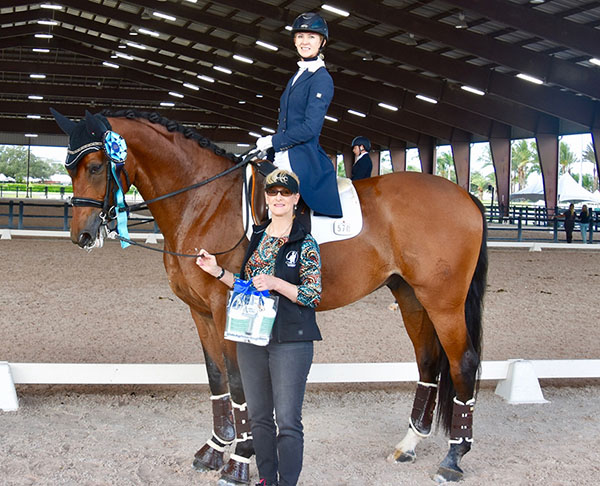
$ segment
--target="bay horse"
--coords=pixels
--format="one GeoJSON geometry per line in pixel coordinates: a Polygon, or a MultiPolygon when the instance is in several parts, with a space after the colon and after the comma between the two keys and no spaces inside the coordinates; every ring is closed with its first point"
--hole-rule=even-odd
{"type": "MultiPolygon", "coordinates": [[[[388,458],[391,462],[413,462],[417,444],[431,433],[436,397],[438,404],[438,422],[449,436],[449,449],[433,478],[438,482],[457,481],[464,475],[459,462],[471,448],[473,413],[481,356],[483,299],[487,275],[486,226],[483,207],[478,200],[457,185],[440,177],[414,172],[399,172],[354,182],[363,211],[363,228],[358,236],[342,241],[322,244],[322,299],[317,311],[331,310],[354,302],[383,286],[388,286],[399,305],[405,327],[414,347],[419,376],[407,433],[388,458]]],[[[253,452],[249,422],[237,360],[235,343],[224,339],[227,287],[200,269],[191,257],[202,247],[213,253],[222,253],[218,263],[231,270],[239,269],[246,245],[242,213],[243,172],[234,165],[238,160],[192,130],[156,114],[131,111],[87,115],[77,123],[53,111],[58,124],[70,137],[70,154],[85,149],[85,155],[69,171],[73,184],[73,214],[70,231],[72,242],[88,250],[102,242],[103,230],[115,209],[106,211],[106,202],[112,204],[114,179],[119,179],[124,191],[134,184],[146,202],[164,238],[164,264],[172,291],[189,306],[203,347],[213,408],[213,435],[193,457],[196,470],[220,470],[219,485],[241,485],[249,483],[249,461],[253,452]],[[111,172],[109,155],[101,142],[78,146],[86,129],[87,136],[98,139],[107,129],[123,136],[129,153],[120,172],[111,172]],[[225,465],[223,457],[226,446],[233,443],[236,448],[225,465]],[[200,188],[181,191],[191,184],[200,188]]]]}

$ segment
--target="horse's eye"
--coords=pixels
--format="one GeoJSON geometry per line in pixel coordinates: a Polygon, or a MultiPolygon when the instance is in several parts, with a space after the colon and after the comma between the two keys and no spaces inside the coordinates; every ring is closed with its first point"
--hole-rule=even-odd
{"type": "Polygon", "coordinates": [[[99,174],[102,170],[102,164],[94,164],[89,167],[89,171],[91,175],[99,174]]]}

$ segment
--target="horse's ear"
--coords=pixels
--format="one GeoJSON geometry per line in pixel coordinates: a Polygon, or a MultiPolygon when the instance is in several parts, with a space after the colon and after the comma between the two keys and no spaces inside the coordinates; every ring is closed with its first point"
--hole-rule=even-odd
{"type": "Polygon", "coordinates": [[[60,113],[54,109],[50,107],[50,111],[55,119],[55,120],[64,133],[70,136],[74,128],[77,124],[60,113]]]}
{"type": "Polygon", "coordinates": [[[102,121],[97,117],[93,115],[86,109],[85,116],[85,121],[88,132],[92,135],[98,137],[102,135],[107,129],[102,121]]]}

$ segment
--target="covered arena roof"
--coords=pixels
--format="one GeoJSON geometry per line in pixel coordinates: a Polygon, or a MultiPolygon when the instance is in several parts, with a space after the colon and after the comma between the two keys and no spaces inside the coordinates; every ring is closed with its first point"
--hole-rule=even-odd
{"type": "Polygon", "coordinates": [[[328,11],[320,0],[54,0],[46,2],[5,0],[0,9],[0,132],[7,134],[60,134],[48,111],[51,106],[73,118],[82,116],[85,110],[133,108],[158,112],[169,118],[197,127],[202,134],[217,142],[254,142],[255,135],[275,130],[279,96],[297,65],[288,27],[299,13],[316,10],[329,22],[330,40],[324,54],[337,89],[320,140],[330,153],[341,152],[358,133],[370,137],[376,148],[416,146],[424,135],[439,143],[484,141],[493,137],[508,138],[532,137],[539,133],[562,135],[600,130],[600,2],[584,0],[336,0],[329,2],[349,15],[328,11]]]}

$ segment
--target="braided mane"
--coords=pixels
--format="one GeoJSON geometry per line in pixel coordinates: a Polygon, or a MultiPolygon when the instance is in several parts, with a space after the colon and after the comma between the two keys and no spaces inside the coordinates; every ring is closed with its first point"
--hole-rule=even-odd
{"type": "Polygon", "coordinates": [[[139,111],[131,109],[121,110],[114,112],[108,109],[101,110],[101,114],[107,117],[122,117],[130,119],[135,119],[140,118],[145,119],[153,123],[162,125],[170,132],[181,132],[186,138],[194,140],[203,148],[211,149],[215,154],[227,158],[236,163],[241,159],[233,153],[230,153],[214,144],[211,140],[201,135],[194,128],[186,127],[179,123],[164,117],[156,112],[151,112],[139,111]]]}

